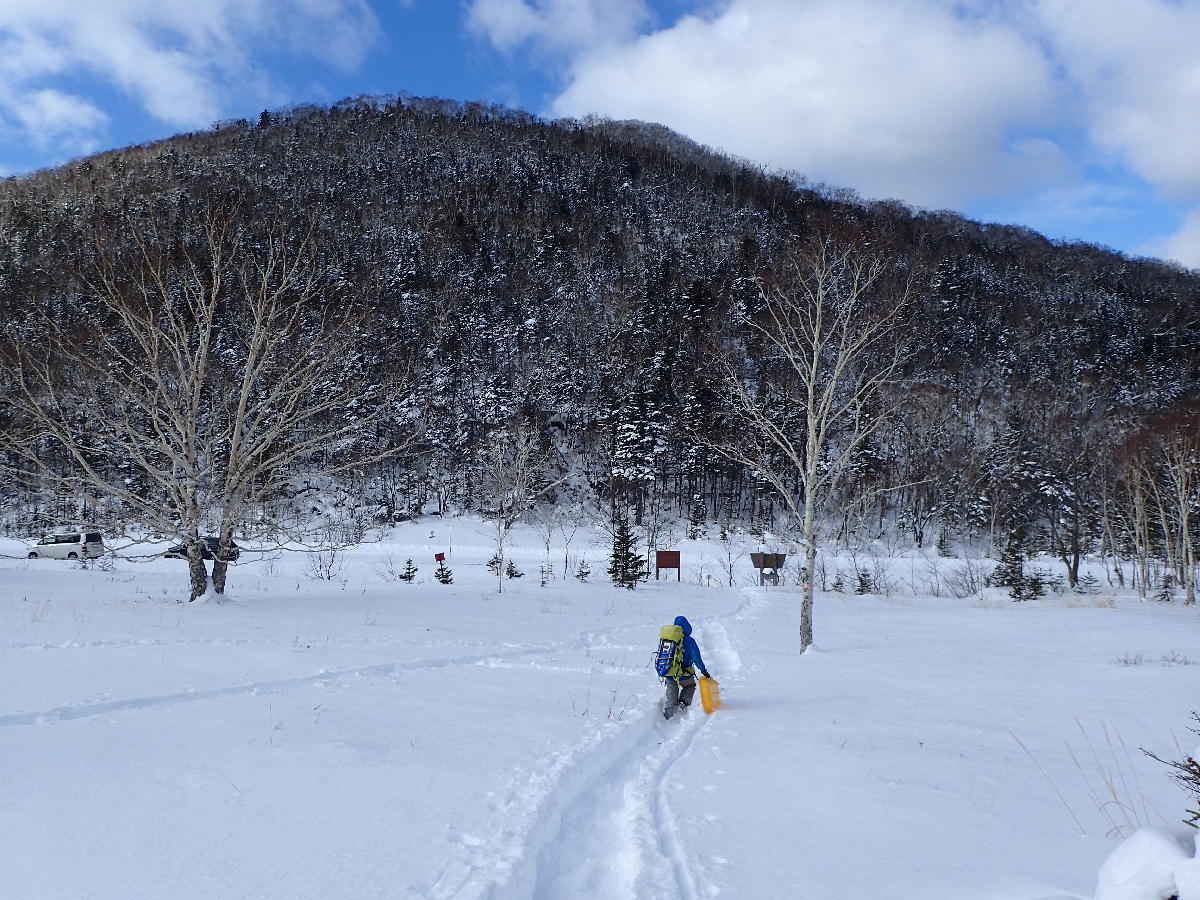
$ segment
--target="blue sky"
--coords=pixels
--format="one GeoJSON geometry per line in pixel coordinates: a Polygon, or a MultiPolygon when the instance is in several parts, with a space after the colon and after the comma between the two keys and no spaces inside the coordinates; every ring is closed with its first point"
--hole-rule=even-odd
{"type": "Polygon", "coordinates": [[[137,143],[296,103],[329,103],[350,95],[398,93],[500,102],[551,117],[596,114],[661,122],[703,143],[772,168],[799,171],[812,181],[852,188],[867,198],[897,198],[918,207],[955,210],[976,219],[1025,225],[1055,238],[1082,240],[1200,266],[1200,0],[220,0],[0,0],[0,175],[16,175],[95,151],[137,143]]]}

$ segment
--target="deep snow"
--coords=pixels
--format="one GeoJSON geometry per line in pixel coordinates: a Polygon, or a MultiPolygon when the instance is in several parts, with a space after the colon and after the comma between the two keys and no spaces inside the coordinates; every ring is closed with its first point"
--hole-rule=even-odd
{"type": "MultiPolygon", "coordinates": [[[[798,592],[754,587],[744,559],[737,588],[696,585],[702,566],[716,572],[721,547],[683,541],[685,582],[650,581],[631,593],[603,583],[605,547],[577,538],[571,550],[591,560],[591,584],[562,578],[562,547],[551,553],[560,577],[541,588],[536,570],[544,555],[533,533],[518,528],[513,554],[526,577],[497,586],[483,564],[492,553],[486,524],[462,520],[429,519],[346,553],[333,581],[315,581],[303,554],[244,560],[232,573],[228,603],[179,604],[187,576],[178,560],[117,561],[109,571],[61,561],[21,559],[16,541],[0,546],[0,795],[0,886],[10,897],[460,897],[621,898],[780,897],[1050,900],[1094,896],[1101,867],[1138,825],[1158,826],[1168,842],[1192,837],[1180,823],[1187,798],[1140,746],[1173,760],[1196,745],[1186,726],[1197,703],[1200,645],[1197,610],[1112,596],[1065,594],[1018,606],[997,595],[963,600],[899,591],[890,597],[819,594],[814,649],[798,656],[798,592]],[[664,723],[656,712],[661,690],[649,664],[659,627],[681,613],[690,617],[709,669],[721,681],[723,710],[664,723]],[[448,550],[455,584],[433,581],[433,552],[448,550]],[[411,556],[421,571],[412,585],[384,578],[411,556]]],[[[1109,869],[1145,864],[1144,832],[1109,869]]],[[[1108,900],[1152,896],[1114,885],[1101,884],[1108,900]]],[[[915,567],[894,559],[897,582],[915,567]]]]}

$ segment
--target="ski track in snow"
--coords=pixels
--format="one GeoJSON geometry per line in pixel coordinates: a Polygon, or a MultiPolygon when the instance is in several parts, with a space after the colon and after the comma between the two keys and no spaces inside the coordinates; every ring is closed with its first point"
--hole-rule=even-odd
{"type": "MultiPolygon", "coordinates": [[[[398,644],[397,640],[386,638],[340,638],[336,640],[315,639],[311,641],[245,638],[200,638],[178,639],[146,638],[134,640],[70,640],[56,643],[38,642],[0,642],[0,650],[17,651],[50,651],[82,649],[141,649],[149,647],[289,647],[317,645],[323,648],[394,647],[398,644]]],[[[437,641],[422,641],[421,646],[430,647],[435,646],[462,647],[465,642],[441,640],[437,641]]]]}
{"type": "Polygon", "coordinates": [[[604,721],[575,747],[548,756],[516,779],[502,799],[493,801],[494,819],[508,825],[489,837],[463,835],[467,859],[445,870],[427,893],[433,898],[542,898],[546,900],[576,896],[615,897],[696,897],[695,882],[677,833],[677,826],[667,800],[666,781],[675,763],[686,755],[707,721],[702,712],[692,711],[683,722],[661,722],[656,697],[653,708],[626,722],[604,721]]]}
{"type": "MultiPolygon", "coordinates": [[[[444,870],[427,892],[431,898],[485,898],[491,900],[532,897],[547,900],[573,896],[671,898],[686,900],[714,896],[720,892],[698,869],[682,837],[683,827],[670,806],[671,791],[686,789],[672,774],[705,733],[709,718],[698,708],[671,722],[661,720],[657,692],[652,705],[644,695],[634,696],[643,713],[627,721],[604,720],[574,747],[548,755],[515,779],[504,799],[493,801],[494,820],[507,825],[486,835],[461,835],[466,859],[444,870]]],[[[770,601],[759,592],[747,591],[734,611],[705,621],[703,636],[713,667],[736,683],[742,664],[726,625],[756,616],[770,601]]]]}
{"type": "MultiPolygon", "coordinates": [[[[510,651],[380,664],[319,671],[310,675],[243,683],[215,688],[187,690],[92,703],[68,704],[46,710],[4,714],[0,715],[0,727],[23,726],[75,720],[118,712],[149,709],[192,702],[220,699],[235,696],[274,693],[293,688],[327,684],[356,677],[387,676],[434,669],[464,666],[519,667],[518,660],[561,653],[605,648],[599,641],[607,634],[624,626],[614,626],[598,631],[583,632],[574,641],[528,646],[510,651]]],[[[554,671],[588,671],[563,667],[544,667],[554,671]]]]}

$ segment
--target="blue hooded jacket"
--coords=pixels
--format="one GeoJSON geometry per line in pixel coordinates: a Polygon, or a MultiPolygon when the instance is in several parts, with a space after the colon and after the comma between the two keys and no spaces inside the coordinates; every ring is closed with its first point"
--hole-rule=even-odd
{"type": "Polygon", "coordinates": [[[676,617],[673,624],[682,628],[684,634],[683,647],[683,657],[682,664],[686,674],[694,674],[685,671],[691,668],[703,672],[707,671],[695,639],[691,636],[692,628],[689,622],[683,615],[676,617]]]}

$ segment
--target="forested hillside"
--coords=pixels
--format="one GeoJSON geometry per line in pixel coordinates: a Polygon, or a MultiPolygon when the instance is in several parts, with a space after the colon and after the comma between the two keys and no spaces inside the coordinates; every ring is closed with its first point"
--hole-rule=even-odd
{"type": "MultiPolygon", "coordinates": [[[[272,247],[299,247],[318,264],[316,305],[358,304],[356,318],[336,326],[360,333],[355,366],[319,388],[348,393],[322,416],[367,416],[372,434],[333,435],[324,459],[371,444],[339,477],[376,520],[486,506],[488,432],[527,423],[557,484],[544,498],[596,509],[626,508],[639,524],[685,519],[698,529],[733,522],[780,529],[784,509],[769,483],[693,439],[696,427],[721,428],[712,357],[715,348],[754,348],[734,313],[763,304],[763,285],[786,284],[786,265],[794,248],[823,239],[882,258],[911,285],[913,305],[903,364],[874,411],[887,424],[861,447],[835,498],[830,539],[926,543],[967,538],[1056,552],[1068,566],[1081,552],[1103,552],[1150,592],[1161,585],[1152,563],[1190,585],[1200,527],[1197,414],[1200,397],[1200,274],[1086,245],[1055,243],[1025,229],[977,224],[948,212],[924,212],[773,174],[703,149],[659,126],[601,121],[549,122],[506,109],[431,100],[372,98],[278,112],[0,182],[0,304],[10,342],[1,389],[15,392],[13,345],[36,346],[46,335],[46,313],[83,343],[108,320],[93,300],[101,282],[120,294],[122,279],[152,259],[166,259],[168,274],[217,257],[211,222],[226,223],[219,241],[250,257],[272,247]],[[385,450],[414,436],[417,443],[392,459],[385,450]]],[[[5,482],[6,528],[31,530],[58,515],[45,481],[14,477],[5,482]]],[[[315,342],[331,318],[296,326],[295,341],[315,342]]],[[[760,367],[758,391],[770,403],[770,365],[760,367]]],[[[308,456],[296,477],[321,474],[308,456]]],[[[779,419],[803,417],[804,409],[780,408],[779,419]]],[[[19,431],[18,414],[8,412],[3,426],[19,431]]]]}

